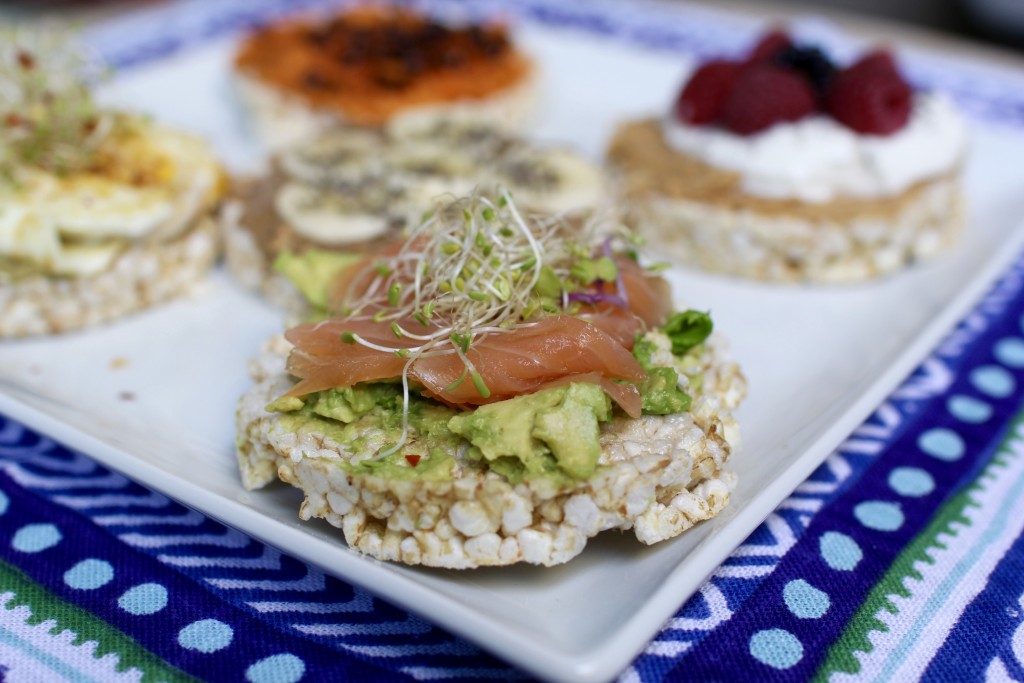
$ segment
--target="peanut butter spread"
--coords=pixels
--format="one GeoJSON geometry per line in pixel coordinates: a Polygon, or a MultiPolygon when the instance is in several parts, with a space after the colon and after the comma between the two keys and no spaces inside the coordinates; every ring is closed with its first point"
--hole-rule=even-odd
{"type": "Polygon", "coordinates": [[[708,203],[738,211],[744,210],[768,216],[791,216],[809,220],[842,221],[859,216],[893,217],[918,199],[931,183],[949,176],[921,182],[892,197],[874,198],[838,197],[825,203],[808,203],[796,199],[760,197],[743,192],[739,174],[710,165],[671,148],[664,139],[660,123],[655,118],[625,123],[617,130],[608,151],[609,162],[622,174],[627,196],[634,199],[661,196],[667,199],[686,200],[708,203]]]}
{"type": "MultiPolygon", "coordinates": [[[[242,209],[241,222],[252,236],[254,242],[268,262],[272,262],[281,252],[288,251],[299,254],[311,249],[331,249],[333,245],[323,244],[302,235],[278,214],[275,204],[276,195],[288,180],[287,175],[274,163],[270,173],[257,178],[238,179],[233,184],[230,194],[233,199],[240,202],[242,209]]],[[[402,222],[396,219],[393,227],[385,237],[347,244],[345,250],[352,253],[364,253],[378,250],[390,242],[402,227],[402,222]]]]}
{"type": "Polygon", "coordinates": [[[346,12],[324,23],[291,22],[265,27],[247,38],[236,57],[237,69],[291,95],[298,96],[315,108],[334,110],[358,125],[380,125],[401,110],[416,106],[485,98],[521,83],[529,77],[532,69],[530,61],[513,47],[504,28],[499,26],[450,28],[409,11],[376,7],[363,7],[346,12]]]}

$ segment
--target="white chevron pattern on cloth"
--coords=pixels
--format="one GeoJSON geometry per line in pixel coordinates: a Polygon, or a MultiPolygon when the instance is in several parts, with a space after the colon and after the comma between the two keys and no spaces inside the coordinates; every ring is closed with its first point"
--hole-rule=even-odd
{"type": "Polygon", "coordinates": [[[198,568],[226,568],[249,569],[281,570],[281,552],[268,546],[264,546],[262,554],[258,557],[252,558],[191,556],[179,556],[167,554],[161,554],[157,556],[158,560],[165,564],[181,567],[198,568]]]}

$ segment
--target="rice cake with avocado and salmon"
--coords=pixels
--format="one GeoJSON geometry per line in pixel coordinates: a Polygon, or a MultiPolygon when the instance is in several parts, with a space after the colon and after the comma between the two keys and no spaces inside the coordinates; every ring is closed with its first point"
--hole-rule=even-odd
{"type": "Polygon", "coordinates": [[[636,261],[635,239],[616,222],[594,217],[574,230],[555,218],[522,217],[507,193],[494,200],[478,195],[438,207],[401,242],[330,275],[331,305],[317,317],[270,341],[249,366],[255,385],[240,401],[237,413],[239,463],[244,486],[255,490],[278,478],[304,491],[301,519],[322,518],[341,529],[349,546],[381,560],[458,569],[519,563],[558,565],[581,553],[589,537],[608,529],[630,530],[646,545],[671,538],[722,510],[735,482],[727,461],[739,439],[733,412],[746,393],[746,382],[706,312],[673,309],[668,283],[636,261]]]}

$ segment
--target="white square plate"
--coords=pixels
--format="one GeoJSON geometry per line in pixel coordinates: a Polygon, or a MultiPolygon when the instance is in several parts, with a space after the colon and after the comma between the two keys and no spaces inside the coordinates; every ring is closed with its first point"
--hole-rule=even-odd
{"type": "MultiPolygon", "coordinates": [[[[713,311],[717,328],[730,338],[752,388],[739,413],[746,446],[734,459],[740,483],[725,513],[674,540],[646,549],[622,533],[593,540],[581,557],[557,568],[518,567],[460,572],[416,569],[383,564],[347,550],[337,530],[322,523],[298,523],[299,492],[281,485],[249,494],[240,487],[233,457],[234,401],[249,386],[244,365],[263,339],[279,330],[280,315],[218,273],[202,297],[160,308],[99,330],[56,338],[0,344],[0,410],[138,480],[250,534],[423,615],[545,679],[569,681],[605,681],[623,668],[702,581],[912,369],[1020,250],[1023,236],[1015,224],[1024,213],[1024,137],[1009,130],[978,126],[966,168],[971,220],[962,244],[935,263],[914,268],[888,280],[851,287],[821,289],[759,285],[676,271],[669,274],[681,302],[713,311]]],[[[521,38],[545,69],[536,137],[572,142],[598,159],[616,120],[665,110],[687,64],[671,53],[644,50],[579,32],[524,25],[521,38]]],[[[230,91],[228,63],[233,41],[224,38],[131,71],[111,85],[110,97],[207,136],[234,168],[250,166],[259,159],[230,91]]]]}

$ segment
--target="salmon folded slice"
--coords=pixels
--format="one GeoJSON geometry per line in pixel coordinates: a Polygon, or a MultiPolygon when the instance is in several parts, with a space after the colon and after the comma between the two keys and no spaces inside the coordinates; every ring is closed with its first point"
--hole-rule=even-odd
{"type": "MultiPolygon", "coordinates": [[[[583,306],[579,315],[558,314],[502,332],[493,332],[474,338],[465,355],[479,373],[486,389],[483,393],[466,375],[466,364],[450,345],[419,355],[399,356],[393,350],[413,349],[421,342],[406,336],[396,337],[389,322],[375,322],[366,318],[336,318],[317,323],[307,323],[291,329],[284,335],[294,346],[288,361],[288,371],[301,380],[287,393],[295,396],[367,382],[396,379],[402,375],[408,362],[408,378],[422,386],[424,395],[453,406],[466,407],[495,402],[574,381],[597,383],[629,416],[640,416],[640,396],[636,385],[648,377],[630,352],[637,334],[646,328],[663,323],[671,305],[667,283],[646,273],[632,261],[624,258],[618,267],[629,308],[606,302],[583,306]],[[352,340],[353,334],[366,343],[393,349],[385,352],[352,340]]],[[[400,321],[404,329],[424,336],[437,329],[411,320],[400,321]]],[[[616,294],[614,285],[609,287],[610,297],[616,294]]]]}
{"type": "MultiPolygon", "coordinates": [[[[569,315],[558,315],[540,320],[534,324],[502,333],[492,333],[474,342],[465,354],[477,369],[490,395],[482,396],[474,383],[464,376],[465,365],[454,351],[424,355],[411,361],[408,378],[423,385],[425,395],[451,405],[468,406],[494,402],[533,392],[575,376],[598,384],[630,414],[639,414],[639,394],[634,383],[646,380],[646,375],[629,350],[613,337],[587,321],[569,315]],[[621,384],[611,380],[623,380],[630,384],[621,384]]],[[[406,337],[396,338],[388,324],[362,320],[333,319],[328,321],[301,325],[288,331],[285,337],[295,346],[288,360],[288,371],[301,379],[288,393],[293,396],[364,382],[393,379],[402,375],[407,359],[357,343],[344,343],[341,336],[346,333],[357,335],[367,342],[392,348],[412,348],[417,342],[406,337]]]]}

